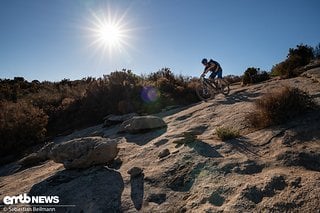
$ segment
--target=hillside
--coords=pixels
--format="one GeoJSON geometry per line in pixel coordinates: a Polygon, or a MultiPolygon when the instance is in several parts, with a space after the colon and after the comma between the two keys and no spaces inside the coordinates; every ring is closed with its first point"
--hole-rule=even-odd
{"type": "Polygon", "coordinates": [[[246,118],[252,112],[254,100],[273,90],[287,85],[299,88],[307,92],[320,104],[320,77],[298,77],[284,80],[274,79],[258,84],[245,87],[238,85],[232,86],[230,96],[219,96],[208,102],[200,102],[187,107],[177,108],[157,114],[166,122],[167,128],[139,134],[117,133],[119,125],[106,128],[101,124],[53,140],[56,144],[73,139],[91,136],[100,136],[108,138],[125,138],[118,143],[120,150],[116,160],[108,169],[95,167],[85,170],[65,170],[62,165],[49,160],[33,167],[20,168],[16,162],[0,167],[0,201],[4,196],[38,192],[44,195],[60,195],[60,201],[68,200],[73,207],[57,208],[57,211],[86,212],[106,212],[106,210],[129,212],[250,212],[264,211],[269,212],[314,212],[320,210],[320,111],[307,113],[284,124],[262,129],[251,128],[246,118]],[[232,127],[240,131],[241,137],[222,142],[216,135],[216,129],[221,126],[232,127]],[[127,173],[135,166],[143,170],[136,175],[127,173]]]}

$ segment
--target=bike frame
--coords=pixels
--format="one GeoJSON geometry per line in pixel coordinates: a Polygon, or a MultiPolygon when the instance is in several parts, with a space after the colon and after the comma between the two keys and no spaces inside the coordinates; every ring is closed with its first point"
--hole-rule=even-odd
{"type": "Polygon", "coordinates": [[[224,86],[220,86],[217,81],[217,79],[214,79],[212,80],[203,76],[204,77],[200,77],[200,82],[201,86],[199,85],[201,88],[202,89],[198,88],[196,90],[197,94],[200,99],[205,101],[211,99],[217,94],[221,93],[224,95],[228,95],[230,90],[229,85],[227,82],[222,79],[223,84],[222,85],[224,86]],[[210,97],[203,97],[202,94],[206,95],[204,96],[210,95],[210,97]],[[203,94],[202,92],[203,90],[203,94]]]}
{"type": "Polygon", "coordinates": [[[204,78],[201,79],[202,83],[203,83],[207,86],[211,87],[212,89],[217,90],[218,86],[217,87],[217,83],[214,79],[214,81],[212,81],[207,78],[202,77],[204,78]]]}

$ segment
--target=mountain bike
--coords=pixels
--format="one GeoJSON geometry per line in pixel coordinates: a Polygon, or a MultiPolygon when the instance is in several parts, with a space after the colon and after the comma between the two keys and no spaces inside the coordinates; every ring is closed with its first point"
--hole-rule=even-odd
{"type": "Polygon", "coordinates": [[[220,84],[219,86],[218,79],[214,79],[212,80],[203,76],[201,76],[199,85],[197,85],[196,90],[197,95],[201,100],[206,101],[214,98],[215,96],[216,95],[220,93],[224,95],[228,95],[230,91],[229,83],[225,80],[224,79],[220,79],[220,84]]]}

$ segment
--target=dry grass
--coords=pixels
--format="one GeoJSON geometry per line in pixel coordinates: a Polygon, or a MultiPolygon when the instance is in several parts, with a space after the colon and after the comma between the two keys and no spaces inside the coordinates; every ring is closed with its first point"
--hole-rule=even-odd
{"type": "Polygon", "coordinates": [[[266,94],[255,102],[255,110],[247,117],[250,122],[254,127],[258,127],[263,128],[271,125],[280,124],[285,122],[292,118],[302,114],[308,110],[314,108],[315,104],[312,98],[305,92],[297,88],[296,88],[286,86],[282,88],[266,94]]]}
{"type": "Polygon", "coordinates": [[[220,127],[216,129],[216,133],[219,138],[223,141],[224,141],[236,138],[240,136],[240,135],[239,131],[229,127],[220,127]]]}

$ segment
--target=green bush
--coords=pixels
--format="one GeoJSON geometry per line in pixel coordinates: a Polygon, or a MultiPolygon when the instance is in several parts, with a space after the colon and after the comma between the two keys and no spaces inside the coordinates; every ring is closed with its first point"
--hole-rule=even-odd
{"type": "Polygon", "coordinates": [[[276,124],[280,124],[285,122],[292,118],[305,112],[310,109],[314,108],[315,104],[312,98],[306,93],[297,88],[288,87],[284,87],[271,92],[264,95],[259,99],[255,101],[255,109],[248,117],[251,124],[255,127],[265,127],[276,124]]]}
{"type": "Polygon", "coordinates": [[[46,132],[46,127],[48,120],[48,116],[40,109],[27,102],[20,102],[16,103],[4,101],[0,102],[0,136],[1,140],[0,145],[0,154],[3,156],[10,154],[20,154],[24,149],[33,145],[44,141],[46,132]]]}

